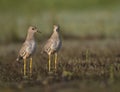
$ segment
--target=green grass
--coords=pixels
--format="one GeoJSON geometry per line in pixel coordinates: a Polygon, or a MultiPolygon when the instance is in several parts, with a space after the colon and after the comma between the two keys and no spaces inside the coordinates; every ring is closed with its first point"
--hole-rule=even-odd
{"type": "Polygon", "coordinates": [[[52,23],[56,23],[60,24],[62,30],[62,35],[65,37],[79,37],[83,38],[87,37],[89,38],[93,37],[104,38],[119,38],[120,30],[119,24],[120,20],[119,16],[120,16],[119,8],[120,1],[118,0],[113,0],[115,1],[109,0],[71,0],[67,1],[61,0],[60,1],[56,0],[43,0],[45,1],[40,0],[36,0],[24,1],[25,0],[20,1],[12,0],[13,1],[5,0],[1,0],[0,3],[0,31],[0,42],[4,43],[9,42],[17,42],[23,40],[26,34],[25,34],[29,25],[37,25],[40,29],[42,31],[41,40],[45,36],[52,32],[52,23]]]}
{"type": "Polygon", "coordinates": [[[5,11],[10,12],[10,11],[15,12],[19,12],[17,13],[21,12],[23,13],[38,12],[46,10],[53,10],[51,9],[60,10],[81,10],[98,8],[98,9],[101,8],[113,8],[119,6],[120,2],[119,0],[113,0],[115,1],[111,0],[71,0],[67,1],[61,0],[60,1],[56,0],[32,0],[28,1],[20,0],[22,1],[11,0],[13,1],[5,0],[1,0],[0,3],[0,10],[3,12],[7,12],[5,11]]]}
{"type": "Polygon", "coordinates": [[[49,35],[52,31],[52,24],[55,22],[61,25],[61,32],[63,36],[64,37],[68,37],[72,36],[81,38],[88,37],[93,37],[98,38],[96,37],[107,38],[120,38],[119,33],[120,35],[120,25],[119,27],[120,17],[119,19],[120,12],[118,11],[110,11],[104,10],[106,11],[101,10],[97,11],[96,10],[94,11],[90,10],[92,11],[73,12],[64,12],[66,11],[60,12],[46,12],[35,14],[27,15],[14,15],[7,13],[9,14],[1,14],[0,17],[1,20],[0,25],[1,30],[0,33],[0,42],[5,42],[18,41],[25,38],[27,31],[28,26],[31,25],[35,25],[41,30],[42,34],[37,36],[39,39],[43,39],[45,35],[46,36],[49,35]],[[6,37],[7,35],[7,39],[6,37]]]}

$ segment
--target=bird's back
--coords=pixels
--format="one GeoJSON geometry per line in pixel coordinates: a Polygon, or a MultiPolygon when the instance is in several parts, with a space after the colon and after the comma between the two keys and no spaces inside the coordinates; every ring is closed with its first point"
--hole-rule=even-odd
{"type": "Polygon", "coordinates": [[[36,47],[36,44],[34,40],[32,41],[25,41],[22,46],[19,52],[18,59],[19,57],[19,61],[21,59],[30,57],[34,52],[36,47]]]}
{"type": "Polygon", "coordinates": [[[44,47],[44,51],[48,53],[49,55],[49,53],[53,53],[58,52],[58,51],[60,48],[62,44],[61,39],[59,33],[54,32],[50,38],[49,38],[44,47]]]}

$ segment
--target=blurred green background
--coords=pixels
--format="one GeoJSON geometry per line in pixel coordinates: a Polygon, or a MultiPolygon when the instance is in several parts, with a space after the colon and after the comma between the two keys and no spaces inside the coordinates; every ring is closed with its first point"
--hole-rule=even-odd
{"type": "Polygon", "coordinates": [[[120,34],[120,7],[120,0],[71,0],[67,1],[63,0],[0,0],[0,43],[17,42],[18,42],[24,39],[29,25],[34,25],[38,27],[42,32],[42,35],[37,38],[41,39],[41,40],[50,33],[52,32],[52,25],[55,23],[59,24],[61,27],[63,37],[70,38],[97,38],[111,38],[113,39],[120,38],[119,34],[120,34]]]}

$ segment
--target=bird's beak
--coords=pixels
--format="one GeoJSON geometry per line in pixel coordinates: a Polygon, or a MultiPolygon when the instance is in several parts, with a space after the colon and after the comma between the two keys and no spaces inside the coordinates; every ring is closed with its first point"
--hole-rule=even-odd
{"type": "Polygon", "coordinates": [[[38,33],[42,33],[38,30],[37,31],[38,33]]]}

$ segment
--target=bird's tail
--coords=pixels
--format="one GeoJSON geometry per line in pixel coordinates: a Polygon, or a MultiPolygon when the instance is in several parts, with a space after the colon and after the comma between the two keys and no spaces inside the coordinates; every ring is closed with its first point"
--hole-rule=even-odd
{"type": "Polygon", "coordinates": [[[16,60],[18,63],[20,61],[18,57],[16,60]]]}
{"type": "Polygon", "coordinates": [[[16,62],[21,62],[19,61],[23,58],[19,56],[18,56],[16,60],[16,62]]]}

